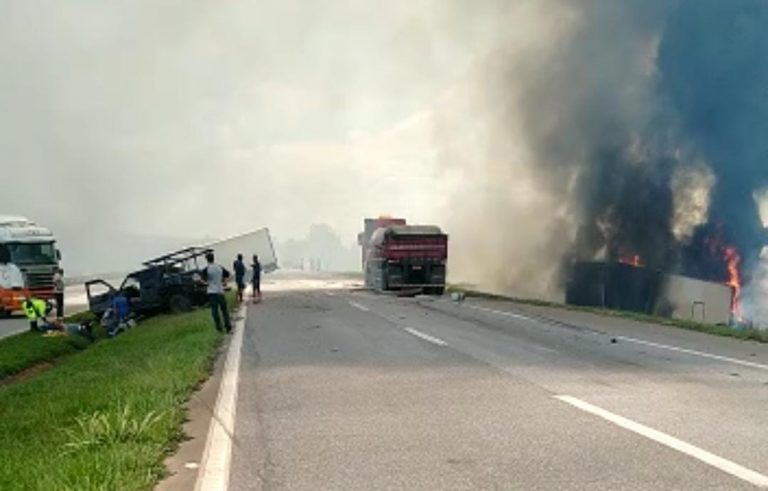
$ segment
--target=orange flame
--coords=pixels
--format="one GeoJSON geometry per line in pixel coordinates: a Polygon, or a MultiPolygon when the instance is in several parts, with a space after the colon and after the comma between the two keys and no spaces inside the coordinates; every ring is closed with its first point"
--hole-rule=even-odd
{"type": "Polygon", "coordinates": [[[630,256],[619,256],[618,262],[622,264],[629,265],[637,267],[642,267],[643,265],[642,259],[640,255],[635,254],[630,256]]]}
{"type": "Polygon", "coordinates": [[[733,290],[733,295],[731,305],[731,311],[736,318],[741,318],[741,298],[742,280],[739,268],[741,262],[741,258],[735,247],[731,246],[726,246],[723,251],[723,258],[726,263],[728,276],[728,280],[726,284],[730,286],[733,290]]]}

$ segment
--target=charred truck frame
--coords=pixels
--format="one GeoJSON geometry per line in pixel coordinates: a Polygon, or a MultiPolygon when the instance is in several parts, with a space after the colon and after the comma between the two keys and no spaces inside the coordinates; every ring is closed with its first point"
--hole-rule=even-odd
{"type": "Polygon", "coordinates": [[[445,289],[448,236],[438,227],[432,226],[388,225],[375,230],[371,236],[368,247],[364,247],[365,254],[364,267],[366,286],[371,289],[379,291],[399,290],[404,291],[416,290],[428,294],[442,295],[445,289]]]}

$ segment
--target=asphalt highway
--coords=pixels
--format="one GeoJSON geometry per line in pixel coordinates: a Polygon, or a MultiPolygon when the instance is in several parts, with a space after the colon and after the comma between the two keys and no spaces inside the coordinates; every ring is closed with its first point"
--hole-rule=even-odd
{"type": "Polygon", "coordinates": [[[267,284],[265,302],[248,307],[240,354],[229,489],[312,490],[409,489],[639,489],[757,489],[768,484],[768,346],[622,320],[498,301],[467,300],[459,303],[443,298],[396,298],[347,288],[343,283],[309,279],[287,288],[267,284]]]}

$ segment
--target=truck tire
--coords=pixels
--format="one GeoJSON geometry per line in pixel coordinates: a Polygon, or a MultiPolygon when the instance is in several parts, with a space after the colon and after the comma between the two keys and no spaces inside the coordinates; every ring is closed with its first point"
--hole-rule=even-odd
{"type": "Polygon", "coordinates": [[[10,317],[11,312],[4,309],[5,308],[0,308],[0,319],[4,319],[10,317]]]}
{"type": "Polygon", "coordinates": [[[171,312],[176,314],[179,313],[189,312],[189,311],[193,310],[193,304],[192,300],[188,295],[181,293],[175,293],[169,298],[168,305],[171,312]]]}

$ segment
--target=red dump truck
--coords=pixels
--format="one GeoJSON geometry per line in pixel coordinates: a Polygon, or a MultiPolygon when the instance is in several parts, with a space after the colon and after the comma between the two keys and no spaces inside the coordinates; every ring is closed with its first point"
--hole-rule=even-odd
{"type": "Polygon", "coordinates": [[[442,295],[445,289],[448,236],[437,226],[386,225],[377,229],[371,235],[370,246],[367,250],[364,265],[366,284],[368,288],[379,291],[399,290],[404,291],[416,290],[428,294],[442,295]]]}
{"type": "Polygon", "coordinates": [[[377,218],[368,218],[364,219],[364,229],[358,236],[358,243],[361,247],[362,253],[362,264],[363,272],[365,272],[365,266],[368,254],[372,246],[371,241],[373,235],[376,230],[380,228],[392,225],[406,225],[407,223],[406,219],[402,218],[395,218],[388,216],[381,216],[377,218]]]}

